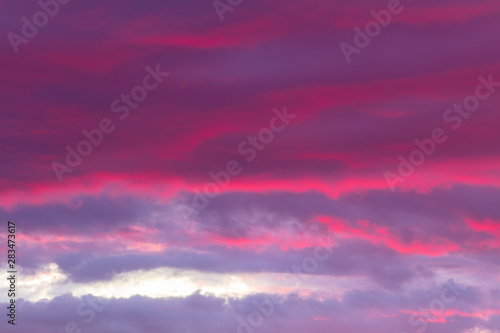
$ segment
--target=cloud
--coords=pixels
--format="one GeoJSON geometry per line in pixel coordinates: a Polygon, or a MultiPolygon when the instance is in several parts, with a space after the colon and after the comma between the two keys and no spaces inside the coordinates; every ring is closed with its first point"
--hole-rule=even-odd
{"type": "MultiPolygon", "coordinates": [[[[299,332],[309,332],[313,330],[320,332],[338,331],[363,332],[369,327],[381,330],[417,330],[420,326],[410,325],[406,311],[412,309],[418,310],[423,301],[426,306],[435,298],[436,291],[440,291],[443,285],[423,291],[418,299],[386,292],[371,290],[352,290],[340,300],[328,298],[323,300],[312,298],[303,298],[293,295],[279,299],[279,303],[270,305],[271,301],[277,299],[269,294],[258,294],[239,299],[226,299],[197,293],[184,298],[167,298],[153,299],[146,297],[136,296],[126,299],[114,299],[104,305],[97,303],[99,311],[92,311],[88,301],[93,301],[91,297],[76,298],[69,295],[60,296],[52,300],[33,303],[20,300],[17,309],[24,314],[17,325],[20,332],[31,332],[37,326],[41,326],[50,331],[61,330],[67,322],[74,321],[82,330],[89,329],[95,332],[141,332],[159,329],[168,332],[186,332],[203,330],[207,332],[237,332],[240,320],[250,323],[262,323],[257,327],[249,327],[264,332],[276,332],[278,327],[299,332]],[[78,307],[82,310],[88,310],[85,315],[79,316],[76,311],[78,307]],[[271,315],[263,316],[257,308],[266,313],[271,315]],[[89,324],[84,320],[93,318],[89,324]],[[319,317],[326,320],[314,320],[319,317]]],[[[488,313],[487,307],[478,307],[464,298],[458,298],[455,302],[448,305],[448,310],[455,310],[456,313],[449,315],[445,323],[428,321],[428,332],[464,332],[477,326],[494,331],[498,315],[491,315],[484,317],[472,315],[476,312],[488,313]]]]}

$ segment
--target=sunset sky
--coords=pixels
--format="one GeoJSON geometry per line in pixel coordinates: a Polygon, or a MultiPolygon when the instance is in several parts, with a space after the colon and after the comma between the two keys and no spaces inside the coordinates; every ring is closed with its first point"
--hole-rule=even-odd
{"type": "Polygon", "coordinates": [[[8,287],[5,277],[0,285],[1,332],[36,333],[424,333],[500,333],[500,5],[498,0],[311,0],[166,0],[40,0],[0,1],[1,42],[0,169],[0,235],[2,276],[7,276],[7,220],[15,221],[17,262],[16,327],[7,324],[8,287]]]}

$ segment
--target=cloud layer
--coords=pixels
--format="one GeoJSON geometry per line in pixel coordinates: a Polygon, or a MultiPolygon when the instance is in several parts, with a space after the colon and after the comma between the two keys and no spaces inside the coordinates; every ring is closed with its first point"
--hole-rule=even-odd
{"type": "MultiPolygon", "coordinates": [[[[0,2],[1,33],[0,58],[2,63],[0,121],[0,217],[17,221],[17,253],[20,263],[19,332],[60,332],[80,329],[95,332],[303,332],[418,332],[499,333],[500,158],[498,149],[500,90],[499,6],[496,0],[400,2],[401,11],[362,48],[356,33],[388,6],[388,1],[346,0],[308,2],[293,0],[220,1],[231,6],[220,16],[211,1],[70,1],[66,4],[48,0],[39,2],[0,2]],[[443,289],[451,277],[462,289],[456,299],[431,316],[422,314],[422,308],[439,307],[443,289]],[[138,291],[116,296],[99,310],[89,305],[106,285],[138,291]],[[269,317],[264,313],[247,317],[276,293],[280,300],[269,317]],[[360,47],[348,63],[339,45],[344,42],[360,47]],[[46,3],[53,7],[46,23],[32,26],[46,3]],[[149,277],[142,288],[123,283],[139,283],[141,275],[149,277]],[[162,283],[191,282],[163,289],[162,283]],[[263,317],[260,327],[244,326],[263,317]]],[[[7,286],[2,283],[0,301],[7,306],[7,286]]]]}

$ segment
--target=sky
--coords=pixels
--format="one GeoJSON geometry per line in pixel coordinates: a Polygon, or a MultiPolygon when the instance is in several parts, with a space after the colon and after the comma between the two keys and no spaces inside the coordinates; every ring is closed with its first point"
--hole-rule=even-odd
{"type": "Polygon", "coordinates": [[[0,231],[2,277],[7,275],[7,220],[16,223],[16,296],[10,297],[8,279],[0,284],[1,331],[24,333],[277,333],[365,333],[500,333],[500,112],[500,6],[497,0],[383,0],[173,0],[167,1],[95,0],[0,1],[0,97],[0,216],[4,224],[0,231]],[[10,300],[15,299],[15,327],[7,322],[10,300]]]}

